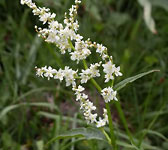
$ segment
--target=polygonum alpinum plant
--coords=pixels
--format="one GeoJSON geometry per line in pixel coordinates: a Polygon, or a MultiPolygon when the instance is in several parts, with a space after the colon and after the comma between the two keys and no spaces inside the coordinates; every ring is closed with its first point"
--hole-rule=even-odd
{"type": "Polygon", "coordinates": [[[78,21],[76,18],[78,6],[81,2],[81,0],[75,0],[75,4],[70,8],[68,12],[65,13],[64,23],[59,23],[56,19],[56,13],[51,13],[49,8],[42,7],[37,7],[35,3],[30,0],[21,0],[21,4],[25,4],[31,8],[34,15],[39,16],[39,20],[44,24],[48,24],[46,28],[43,28],[35,26],[36,31],[37,31],[39,36],[43,38],[46,42],[50,43],[54,43],[60,50],[61,54],[69,53],[71,60],[76,62],[78,64],[81,60],[84,65],[84,69],[80,70],[76,69],[77,70],[72,70],[69,66],[65,66],[65,69],[61,68],[58,70],[52,68],[51,66],[47,67],[47,66],[40,68],[36,68],[36,75],[40,77],[45,77],[49,80],[50,78],[57,79],[61,81],[65,80],[67,86],[71,86],[77,101],[80,103],[80,107],[87,122],[88,123],[94,124],[99,128],[101,128],[107,124],[112,124],[111,113],[109,109],[109,102],[113,101],[117,101],[117,92],[113,89],[113,85],[115,77],[122,76],[122,74],[120,71],[120,67],[118,67],[114,64],[112,56],[109,56],[107,52],[107,48],[101,44],[91,41],[90,39],[84,40],[82,35],[78,33],[79,26],[78,21]],[[93,84],[98,90],[101,94],[106,104],[106,108],[103,109],[103,117],[99,117],[96,111],[96,106],[90,101],[88,96],[84,92],[85,89],[84,86],[90,79],[93,84]],[[96,51],[101,57],[101,61],[96,63],[92,64],[88,67],[86,62],[86,58],[90,56],[92,52],[91,49],[96,51]],[[104,75],[104,83],[111,82],[112,86],[106,87],[102,89],[93,78],[99,77],[104,75]],[[103,69],[104,74],[100,74],[99,68],[103,69]]]}
{"type": "MultiPolygon", "coordinates": [[[[122,73],[120,71],[120,67],[116,67],[112,60],[112,56],[109,56],[107,52],[107,48],[101,44],[95,42],[91,42],[90,39],[84,40],[82,36],[78,33],[79,24],[75,17],[77,14],[78,4],[81,3],[81,0],[75,0],[75,4],[70,8],[68,13],[65,13],[64,24],[60,23],[55,20],[56,14],[50,12],[50,9],[46,8],[37,7],[35,3],[32,2],[32,0],[21,0],[21,4],[27,4],[31,8],[34,15],[38,15],[40,21],[44,24],[48,23],[47,28],[42,28],[35,26],[39,36],[45,39],[46,42],[50,43],[54,43],[60,50],[62,54],[69,53],[71,60],[76,62],[83,61],[91,54],[91,48],[95,48],[96,52],[100,54],[102,61],[98,62],[94,64],[90,64],[90,67],[86,67],[79,72],[79,70],[73,70],[67,66],[63,69],[56,70],[49,66],[49,67],[36,68],[37,70],[37,76],[45,77],[49,79],[52,78],[57,79],[61,81],[65,78],[66,86],[72,86],[72,90],[73,90],[76,96],[76,101],[79,101],[80,105],[80,108],[83,112],[85,118],[88,123],[96,123],[96,126],[99,127],[105,126],[108,122],[107,110],[105,108],[103,113],[104,118],[98,117],[97,113],[93,113],[96,109],[96,108],[91,101],[90,102],[88,96],[82,92],[86,89],[82,85],[87,82],[91,79],[100,76],[99,68],[102,67],[105,74],[105,82],[109,82],[115,78],[115,76],[122,76],[122,73]],[[80,80],[80,85],[77,84],[77,80],[80,80]]],[[[108,87],[101,90],[101,94],[106,102],[107,103],[113,100],[117,100],[116,96],[117,92],[112,89],[112,87],[108,87]]]]}

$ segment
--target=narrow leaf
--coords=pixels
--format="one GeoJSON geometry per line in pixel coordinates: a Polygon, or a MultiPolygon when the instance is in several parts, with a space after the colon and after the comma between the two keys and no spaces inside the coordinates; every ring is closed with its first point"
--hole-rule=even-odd
{"type": "Polygon", "coordinates": [[[9,112],[19,107],[24,106],[33,106],[40,107],[44,107],[57,110],[58,112],[58,107],[52,104],[43,102],[36,102],[34,103],[22,103],[9,106],[8,106],[5,108],[0,112],[0,119],[1,119],[9,112]]]}
{"type": "Polygon", "coordinates": [[[54,138],[50,140],[47,144],[48,145],[55,141],[55,140],[69,138],[78,137],[82,138],[82,137],[86,139],[87,140],[91,140],[93,139],[105,141],[107,142],[106,138],[101,131],[95,128],[94,128],[88,127],[90,128],[79,128],[73,129],[69,131],[54,138]]]}
{"type": "Polygon", "coordinates": [[[119,90],[126,86],[127,84],[135,81],[140,78],[142,78],[142,77],[154,72],[158,72],[160,70],[150,70],[152,71],[145,72],[132,77],[130,77],[120,82],[114,86],[114,89],[118,91],[119,90]]]}
{"type": "Polygon", "coordinates": [[[156,131],[150,130],[148,129],[143,131],[149,133],[147,134],[152,134],[157,136],[161,138],[166,141],[168,141],[168,139],[162,134],[156,131]]]}

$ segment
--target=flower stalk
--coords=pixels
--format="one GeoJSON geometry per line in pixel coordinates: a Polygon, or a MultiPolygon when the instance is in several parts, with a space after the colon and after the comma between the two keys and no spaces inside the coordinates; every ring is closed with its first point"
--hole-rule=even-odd
{"type": "MultiPolygon", "coordinates": [[[[67,86],[71,86],[77,101],[80,103],[80,109],[83,113],[85,119],[88,124],[95,124],[97,128],[101,129],[101,130],[105,135],[110,144],[113,146],[114,150],[117,150],[116,138],[115,138],[113,122],[110,107],[110,101],[118,101],[117,96],[117,91],[113,91],[114,78],[123,75],[120,71],[120,67],[116,67],[113,61],[112,56],[109,56],[107,52],[107,48],[101,44],[93,42],[89,39],[85,40],[78,32],[79,26],[78,21],[76,18],[78,6],[81,2],[81,0],[75,0],[75,4],[65,13],[64,23],[60,23],[55,20],[56,14],[50,12],[50,9],[43,7],[37,7],[35,3],[32,2],[32,0],[21,0],[21,4],[25,4],[32,9],[33,15],[39,16],[39,20],[44,24],[47,24],[45,28],[35,26],[36,31],[37,31],[39,36],[43,38],[46,42],[55,44],[60,50],[61,54],[69,53],[71,60],[76,62],[78,64],[81,60],[83,63],[84,69],[80,70],[81,69],[74,70],[67,66],[58,70],[46,66],[41,68],[36,68],[36,75],[40,77],[45,77],[49,80],[52,78],[62,81],[65,80],[67,86]],[[89,79],[96,88],[104,99],[106,108],[103,109],[103,117],[99,117],[97,113],[95,113],[97,107],[89,100],[88,95],[84,93],[85,87],[84,89],[83,84],[88,83],[89,79]],[[85,59],[91,55],[91,49],[95,49],[97,54],[99,54],[102,61],[92,64],[88,67],[85,59]],[[94,78],[101,76],[99,67],[103,67],[105,83],[111,82],[113,86],[106,87],[102,89],[99,85],[94,78]],[[109,123],[110,133],[110,138],[103,128],[103,127],[109,123]]],[[[117,105],[122,119],[125,124],[126,121],[123,115],[121,108],[117,105]]],[[[125,125],[125,126],[129,134],[128,126],[125,125]]]]}
{"type": "MultiPolygon", "coordinates": [[[[113,123],[111,113],[110,107],[109,103],[104,104],[106,105],[107,112],[109,125],[110,132],[111,138],[110,143],[114,148],[114,150],[117,150],[116,147],[117,149],[116,145],[117,147],[116,142],[116,138],[115,137],[113,123]]],[[[92,83],[101,94],[101,92],[102,90],[98,83],[92,78],[91,81],[92,83]]],[[[87,64],[85,60],[83,60],[83,64],[86,70],[88,68],[87,64]]],[[[107,132],[106,135],[105,133],[105,131],[102,132],[104,133],[107,138],[107,134],[106,136],[107,132]]],[[[102,131],[102,128],[101,129],[102,131]]]]}

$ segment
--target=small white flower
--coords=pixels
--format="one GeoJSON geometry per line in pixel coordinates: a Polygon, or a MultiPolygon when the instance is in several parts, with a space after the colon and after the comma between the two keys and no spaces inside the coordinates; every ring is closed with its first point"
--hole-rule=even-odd
{"type": "Polygon", "coordinates": [[[106,88],[104,88],[101,92],[101,94],[103,97],[106,103],[110,102],[112,100],[116,100],[117,102],[116,94],[117,96],[117,91],[115,91],[110,87],[106,88]]]}
{"type": "Polygon", "coordinates": [[[103,114],[104,120],[107,124],[108,122],[108,118],[107,111],[104,107],[103,111],[104,113],[103,114]]]}
{"type": "Polygon", "coordinates": [[[77,89],[75,88],[72,89],[77,92],[81,92],[85,90],[85,88],[80,85],[79,85],[77,89]]]}
{"type": "Polygon", "coordinates": [[[122,76],[122,73],[120,71],[120,67],[118,67],[116,68],[114,63],[113,65],[111,61],[106,62],[108,63],[102,65],[104,69],[102,70],[106,73],[105,78],[106,79],[105,82],[108,82],[110,80],[114,80],[114,75],[117,76],[122,76]]]}
{"type": "Polygon", "coordinates": [[[76,4],[81,3],[81,0],[75,0],[75,2],[76,4]]]}
{"type": "Polygon", "coordinates": [[[32,3],[32,0],[21,0],[21,4],[23,5],[28,3],[32,3]]]}
{"type": "Polygon", "coordinates": [[[104,67],[103,71],[107,74],[112,74],[114,72],[113,67],[113,65],[111,61],[106,62],[108,63],[101,65],[104,67]]]}
{"type": "Polygon", "coordinates": [[[106,74],[105,77],[106,81],[105,79],[105,82],[109,82],[109,80],[114,80],[114,76],[111,74],[106,74]]]}
{"type": "Polygon", "coordinates": [[[91,64],[90,68],[86,69],[87,70],[82,70],[82,73],[80,73],[81,80],[81,84],[86,83],[87,83],[88,80],[95,77],[99,77],[100,75],[98,68],[100,66],[101,62],[99,64],[97,63],[95,64],[91,64]]]}
{"type": "Polygon", "coordinates": [[[54,79],[59,79],[61,82],[63,80],[64,74],[62,70],[63,69],[59,69],[59,71],[56,71],[56,73],[54,77],[54,79]]]}
{"type": "Polygon", "coordinates": [[[104,120],[100,118],[99,117],[99,121],[97,121],[97,126],[96,124],[97,128],[99,128],[105,126],[106,124],[105,120],[104,120]]]}
{"type": "Polygon", "coordinates": [[[45,69],[46,72],[45,72],[44,76],[48,78],[48,80],[51,78],[53,78],[53,73],[56,72],[52,69],[53,68],[49,66],[48,69],[45,69]]]}
{"type": "Polygon", "coordinates": [[[97,48],[96,52],[101,54],[101,55],[108,49],[106,47],[101,44],[97,44],[97,48]]]}
{"type": "Polygon", "coordinates": [[[122,73],[120,71],[120,66],[116,68],[115,65],[113,67],[115,75],[118,76],[122,76],[122,73]]]}
{"type": "Polygon", "coordinates": [[[97,122],[96,117],[97,119],[97,114],[95,113],[96,114],[91,114],[89,117],[90,123],[92,123],[97,122]]]}

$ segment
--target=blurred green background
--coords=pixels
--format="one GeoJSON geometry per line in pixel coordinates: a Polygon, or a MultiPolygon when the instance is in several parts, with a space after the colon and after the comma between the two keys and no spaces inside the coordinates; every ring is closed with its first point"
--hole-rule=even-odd
{"type": "MultiPolygon", "coordinates": [[[[34,25],[42,26],[37,17],[33,15],[28,7],[20,5],[19,0],[0,0],[0,150],[45,150],[44,145],[51,139],[64,132],[77,127],[87,127],[74,96],[70,89],[66,87],[64,83],[60,83],[55,80],[48,80],[36,77],[35,72],[35,66],[41,67],[46,65],[55,68],[59,68],[69,64],[74,68],[82,68],[82,64],[77,65],[71,62],[68,55],[61,55],[55,45],[45,43],[42,39],[38,37],[34,29],[34,25]]],[[[116,64],[121,66],[121,70],[123,74],[122,78],[117,79],[116,83],[128,77],[153,69],[159,69],[161,72],[154,73],[136,81],[120,91],[119,97],[131,131],[136,139],[139,139],[141,134],[145,129],[149,129],[150,132],[144,137],[143,141],[152,146],[147,149],[166,150],[168,149],[168,88],[168,11],[168,3],[166,0],[150,1],[152,6],[152,15],[156,25],[157,34],[152,33],[146,25],[143,16],[143,9],[137,0],[83,0],[79,10],[80,34],[87,38],[91,37],[91,40],[101,43],[108,47],[108,51],[113,57],[116,64]]],[[[100,142],[83,140],[72,145],[67,145],[71,142],[70,138],[65,140],[58,140],[52,143],[48,149],[53,150],[108,150],[109,148],[106,143],[100,142]]],[[[73,0],[36,0],[38,5],[48,7],[57,14],[57,20],[62,21],[64,16],[64,12],[73,5],[73,0]]],[[[87,84],[87,92],[98,107],[100,115],[104,104],[100,96],[91,84],[87,84]]],[[[112,107],[112,114],[115,124],[116,131],[126,137],[124,129],[116,111],[115,107],[112,107]]],[[[99,59],[97,53],[88,58],[88,62],[95,62],[99,59]]],[[[99,79],[99,83],[103,85],[103,77],[99,79]]],[[[122,145],[123,150],[131,149],[122,145]]]]}

